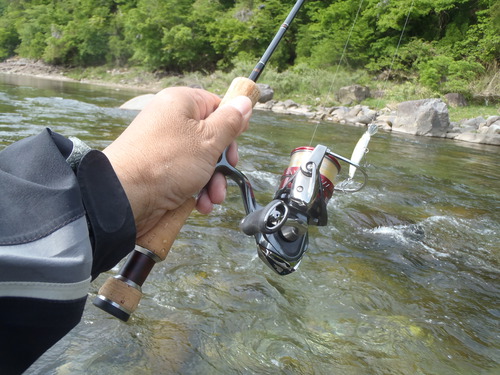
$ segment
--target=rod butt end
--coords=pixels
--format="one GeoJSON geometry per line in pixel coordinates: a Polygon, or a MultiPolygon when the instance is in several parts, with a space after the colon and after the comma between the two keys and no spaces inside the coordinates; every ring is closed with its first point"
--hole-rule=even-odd
{"type": "Polygon", "coordinates": [[[131,315],[131,313],[127,311],[121,306],[101,295],[99,295],[94,299],[93,303],[95,306],[117,318],[125,322],[127,322],[131,315]]]}

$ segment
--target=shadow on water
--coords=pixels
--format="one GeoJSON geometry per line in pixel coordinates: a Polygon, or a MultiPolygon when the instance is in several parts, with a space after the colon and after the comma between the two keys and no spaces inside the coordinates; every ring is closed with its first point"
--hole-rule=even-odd
{"type": "MultiPolygon", "coordinates": [[[[446,140],[379,133],[373,137],[366,160],[369,176],[368,186],[357,194],[335,194],[329,204],[329,226],[310,229],[310,248],[297,273],[284,277],[276,276],[257,258],[254,241],[237,230],[243,210],[236,186],[230,186],[227,201],[207,217],[193,212],[165,262],[157,265],[144,286],[145,297],[127,325],[88,304],[81,324],[33,365],[28,374],[439,374],[492,374],[500,371],[499,308],[500,223],[498,218],[500,177],[498,166],[500,148],[465,144],[446,140]]],[[[116,109],[134,93],[59,82],[50,87],[3,81],[0,99],[0,147],[50,126],[66,135],[77,135],[100,149],[116,137],[136,114],[116,109]]],[[[240,138],[240,167],[253,183],[258,201],[268,203],[294,147],[308,145],[315,126],[303,118],[255,112],[250,130],[240,138]]],[[[326,144],[335,152],[348,157],[364,129],[321,123],[314,142],[326,144]]],[[[93,297],[110,273],[101,276],[92,284],[89,301],[93,297]]],[[[349,170],[344,164],[342,176],[349,170]]]]}

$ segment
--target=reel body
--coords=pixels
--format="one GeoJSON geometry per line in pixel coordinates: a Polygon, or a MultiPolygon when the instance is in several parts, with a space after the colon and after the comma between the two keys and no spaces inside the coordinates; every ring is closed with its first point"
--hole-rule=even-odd
{"type": "Polygon", "coordinates": [[[257,249],[260,259],[278,274],[285,275],[292,273],[297,269],[308,247],[308,229],[309,225],[326,226],[328,221],[327,204],[335,190],[350,192],[359,190],[366,184],[366,174],[360,166],[345,158],[330,151],[326,146],[318,145],[314,147],[298,147],[292,151],[289,165],[285,170],[281,178],[279,186],[271,202],[265,206],[261,206],[256,202],[251,184],[247,177],[240,171],[228,163],[225,151],[216,167],[216,171],[220,172],[233,180],[239,186],[247,216],[240,222],[240,228],[245,234],[254,236],[257,244],[257,249]],[[342,168],[337,160],[341,160],[361,170],[365,178],[362,186],[356,189],[347,189],[344,183],[344,188],[336,190],[333,181],[342,168]]]}

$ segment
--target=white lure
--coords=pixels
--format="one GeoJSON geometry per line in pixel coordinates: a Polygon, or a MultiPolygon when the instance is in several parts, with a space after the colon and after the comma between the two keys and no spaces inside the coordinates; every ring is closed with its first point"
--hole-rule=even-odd
{"type": "MultiPolygon", "coordinates": [[[[375,134],[378,130],[378,126],[372,123],[368,125],[368,129],[361,137],[358,141],[354,149],[350,160],[354,163],[359,165],[360,162],[367,151],[369,142],[371,138],[371,136],[375,134]]],[[[357,168],[351,165],[350,164],[349,171],[349,178],[351,179],[353,178],[357,168]]]]}

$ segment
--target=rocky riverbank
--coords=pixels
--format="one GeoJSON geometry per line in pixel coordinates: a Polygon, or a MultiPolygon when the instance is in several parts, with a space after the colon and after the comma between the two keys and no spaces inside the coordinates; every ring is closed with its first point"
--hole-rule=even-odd
{"type": "Polygon", "coordinates": [[[351,107],[343,106],[315,109],[310,106],[300,105],[290,100],[280,102],[271,100],[265,103],[258,103],[255,108],[279,113],[305,116],[312,120],[318,120],[358,126],[366,126],[370,123],[376,123],[381,130],[397,132],[415,135],[445,138],[468,142],[500,146],[500,116],[479,117],[471,119],[465,119],[459,122],[451,122],[449,118],[447,104],[439,99],[424,99],[400,103],[393,108],[386,108],[376,111],[366,106],[356,105],[351,107]]]}
{"type": "MultiPolygon", "coordinates": [[[[301,105],[291,100],[277,101],[271,99],[256,104],[255,109],[270,111],[281,114],[305,116],[312,121],[323,121],[356,126],[366,126],[371,123],[375,123],[382,130],[422,136],[440,137],[460,141],[500,146],[500,116],[479,117],[458,122],[450,122],[447,104],[439,99],[428,99],[409,101],[400,103],[393,108],[387,108],[377,111],[363,105],[345,106],[338,106],[318,109],[308,105],[301,105]]],[[[120,107],[124,109],[137,110],[142,109],[154,95],[150,93],[133,98],[120,107]]]]}
{"type": "Polygon", "coordinates": [[[34,61],[29,59],[19,58],[12,58],[0,63],[0,73],[9,74],[13,74],[33,76],[43,78],[66,80],[72,80],[64,76],[65,73],[64,69],[46,64],[41,61],[34,61]]]}
{"type": "MultiPolygon", "coordinates": [[[[273,100],[272,88],[261,84],[263,95],[260,102],[255,106],[255,110],[265,110],[283,114],[304,116],[313,121],[323,121],[358,126],[365,126],[370,123],[376,123],[381,130],[397,132],[416,135],[446,138],[460,141],[493,145],[500,145],[500,116],[477,117],[470,119],[464,119],[458,122],[451,122],[448,113],[448,104],[440,99],[426,99],[403,102],[391,107],[375,110],[359,104],[330,107],[316,107],[298,104],[291,100],[281,101],[273,100]]],[[[17,58],[13,58],[0,63],[0,73],[28,75],[44,78],[75,81],[67,77],[64,69],[46,64],[40,61],[17,58]]],[[[146,104],[153,94],[145,94],[124,103],[123,108],[139,110],[146,104]]],[[[137,83],[127,84],[116,84],[99,81],[86,81],[91,83],[117,87],[131,88],[138,89],[137,83]]],[[[141,88],[154,93],[160,89],[158,82],[145,82],[141,88]]]]}

